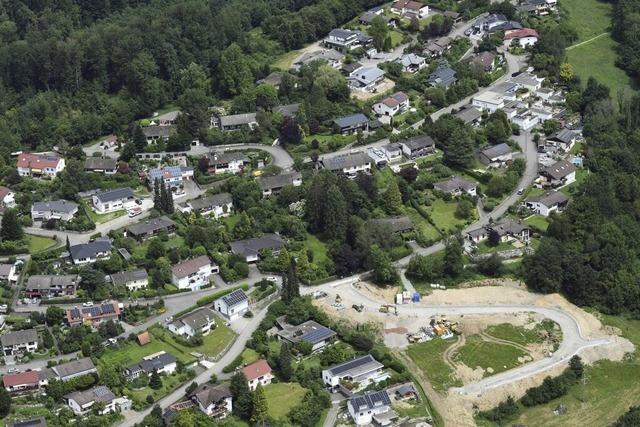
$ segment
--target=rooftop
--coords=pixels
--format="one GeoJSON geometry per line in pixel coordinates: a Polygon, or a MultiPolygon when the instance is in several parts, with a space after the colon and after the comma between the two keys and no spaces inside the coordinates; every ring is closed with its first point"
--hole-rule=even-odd
{"type": "Polygon", "coordinates": [[[364,124],[369,122],[369,119],[365,115],[361,113],[357,113],[349,116],[346,116],[335,119],[334,122],[339,128],[347,128],[364,124]]]}
{"type": "Polygon", "coordinates": [[[112,251],[112,246],[110,240],[107,238],[103,238],[101,239],[96,239],[95,241],[71,246],[69,250],[71,257],[75,260],[89,258],[93,258],[99,253],[103,253],[112,251]]]}
{"type": "Polygon", "coordinates": [[[27,371],[11,374],[4,374],[2,378],[4,387],[12,387],[20,385],[38,384],[40,380],[40,375],[38,371],[27,371]]]}
{"type": "Polygon", "coordinates": [[[559,180],[563,178],[576,171],[576,167],[571,163],[566,160],[561,160],[543,170],[543,173],[551,177],[552,179],[559,180]]]}
{"type": "Polygon", "coordinates": [[[172,274],[178,278],[178,279],[190,276],[198,272],[200,268],[211,265],[211,261],[208,256],[204,255],[176,264],[172,268],[172,274]]]}
{"type": "Polygon", "coordinates": [[[243,368],[242,367],[242,371],[249,382],[251,381],[268,374],[271,373],[272,370],[266,360],[261,359],[243,368]]]}
{"type": "Polygon", "coordinates": [[[383,368],[383,364],[379,362],[372,356],[368,354],[330,367],[326,370],[333,376],[339,376],[344,377],[349,376],[353,378],[365,373],[377,370],[383,368]]]}
{"type": "Polygon", "coordinates": [[[25,330],[21,330],[9,332],[1,336],[0,337],[0,342],[4,348],[6,347],[23,344],[31,342],[37,342],[38,338],[37,330],[33,329],[29,329],[25,330]]]}
{"type": "Polygon", "coordinates": [[[493,159],[510,153],[514,150],[506,143],[501,143],[482,150],[481,153],[489,159],[493,159]]]}
{"type": "Polygon", "coordinates": [[[90,170],[115,170],[117,166],[117,162],[116,159],[109,158],[95,157],[87,157],[84,164],[84,168],[90,170]]]}
{"type": "Polygon", "coordinates": [[[111,278],[113,286],[125,285],[130,282],[135,281],[144,280],[148,279],[148,275],[146,269],[135,269],[137,270],[125,271],[111,274],[111,278]]]}
{"type": "Polygon", "coordinates": [[[389,227],[391,232],[401,232],[411,230],[414,228],[414,224],[408,216],[394,216],[385,218],[368,220],[370,224],[379,225],[385,227],[389,227]]]}
{"type": "Polygon", "coordinates": [[[434,184],[434,188],[445,193],[450,193],[458,190],[462,190],[467,191],[472,189],[477,188],[477,184],[473,182],[464,179],[458,176],[455,176],[447,180],[439,182],[434,184]]]}
{"type": "Polygon", "coordinates": [[[322,342],[335,336],[336,334],[334,331],[312,320],[309,320],[298,325],[291,325],[287,324],[283,329],[277,332],[277,334],[284,339],[294,343],[301,341],[307,342],[313,345],[322,342]]]}
{"type": "Polygon", "coordinates": [[[259,237],[248,239],[235,241],[230,243],[231,250],[234,254],[238,254],[246,256],[258,255],[259,251],[262,249],[280,249],[285,246],[285,241],[279,236],[275,234],[266,234],[266,235],[259,237]]]}
{"type": "Polygon", "coordinates": [[[127,233],[136,236],[145,235],[149,233],[153,233],[162,230],[171,228],[176,226],[176,223],[172,220],[165,216],[155,218],[146,220],[127,226],[126,229],[127,233]]]}
{"type": "Polygon", "coordinates": [[[195,330],[201,329],[204,326],[212,322],[215,322],[215,312],[207,307],[203,307],[195,310],[191,312],[186,314],[178,319],[174,321],[174,324],[178,323],[177,327],[181,324],[185,324],[195,330]]]}
{"type": "Polygon", "coordinates": [[[34,202],[32,206],[32,212],[43,212],[48,211],[68,214],[72,213],[77,210],[79,205],[73,202],[65,200],[54,200],[56,201],[40,202],[34,202]]]}
{"type": "Polygon", "coordinates": [[[42,169],[45,168],[56,168],[61,159],[57,155],[47,154],[23,153],[18,156],[17,167],[24,168],[42,169]]]}
{"type": "Polygon", "coordinates": [[[126,187],[116,189],[104,191],[96,194],[95,195],[99,202],[104,203],[125,199],[132,199],[135,197],[133,192],[131,188],[126,187]]]}
{"type": "Polygon", "coordinates": [[[270,190],[283,187],[287,185],[292,185],[293,181],[302,179],[302,174],[299,172],[293,172],[291,173],[286,173],[278,175],[270,176],[263,176],[258,178],[257,181],[259,185],[263,191],[270,190]]]}
{"type": "Polygon", "coordinates": [[[564,193],[556,191],[550,191],[538,196],[530,197],[526,198],[524,202],[535,203],[539,203],[545,206],[550,207],[555,205],[567,203],[569,199],[564,193]]]}
{"type": "Polygon", "coordinates": [[[352,153],[336,156],[331,157],[321,160],[322,165],[327,169],[331,171],[340,171],[346,168],[350,168],[354,167],[363,166],[371,163],[370,157],[364,153],[360,152],[352,153]]]}
{"type": "Polygon", "coordinates": [[[206,408],[227,398],[232,396],[230,388],[227,384],[219,384],[203,383],[196,388],[191,394],[191,398],[196,400],[202,407],[206,408]]]}
{"type": "Polygon", "coordinates": [[[371,410],[383,406],[390,406],[391,402],[387,392],[383,390],[381,391],[368,391],[361,395],[356,395],[350,398],[349,402],[354,409],[362,411],[363,410],[371,410]]]}
{"type": "Polygon", "coordinates": [[[220,193],[218,194],[212,195],[201,198],[195,199],[190,201],[189,204],[195,211],[198,211],[212,207],[226,205],[232,203],[232,197],[230,193],[220,193]]]}
{"type": "Polygon", "coordinates": [[[89,403],[94,402],[102,402],[107,404],[112,402],[116,397],[112,391],[105,386],[97,386],[92,388],[85,391],[78,391],[65,395],[64,397],[69,400],[74,400],[81,407],[89,403]]]}
{"type": "Polygon", "coordinates": [[[76,286],[79,281],[79,275],[31,275],[27,281],[25,288],[30,290],[35,289],[50,289],[56,287],[65,287],[76,286]]]}
{"type": "Polygon", "coordinates": [[[230,293],[219,298],[228,306],[226,307],[232,307],[240,304],[248,300],[247,296],[242,289],[237,289],[230,293]]]}
{"type": "Polygon", "coordinates": [[[97,370],[90,357],[86,357],[57,365],[52,367],[51,369],[59,378],[63,379],[67,377],[90,372],[97,370]]]}

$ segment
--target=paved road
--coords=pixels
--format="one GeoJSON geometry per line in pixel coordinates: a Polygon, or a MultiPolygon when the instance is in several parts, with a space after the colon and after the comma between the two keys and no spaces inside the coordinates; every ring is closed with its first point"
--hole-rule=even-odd
{"type": "MultiPolygon", "coordinates": [[[[448,305],[409,304],[397,306],[398,316],[412,317],[426,319],[436,316],[485,315],[531,312],[538,313],[558,323],[563,333],[563,339],[557,351],[550,357],[527,364],[462,387],[454,389],[458,393],[468,395],[480,394],[484,391],[517,381],[546,371],[558,365],[567,363],[571,357],[590,347],[610,344],[609,340],[605,338],[591,339],[583,336],[579,323],[571,314],[554,307],[544,307],[527,304],[448,305]]],[[[365,306],[365,310],[377,311],[380,305],[389,302],[376,300],[368,295],[361,292],[350,284],[357,276],[353,276],[353,280],[342,280],[339,285],[329,283],[311,288],[301,289],[302,293],[309,294],[317,290],[323,290],[330,293],[339,292],[342,296],[347,295],[351,298],[357,300],[365,306]]]]}

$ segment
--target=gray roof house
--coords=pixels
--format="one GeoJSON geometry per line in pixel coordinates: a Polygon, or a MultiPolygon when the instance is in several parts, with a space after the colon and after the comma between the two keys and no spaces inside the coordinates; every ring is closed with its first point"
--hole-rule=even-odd
{"type": "Polygon", "coordinates": [[[224,116],[216,116],[212,117],[211,125],[224,131],[233,131],[245,128],[252,130],[258,126],[257,116],[256,113],[242,113],[244,114],[239,114],[224,116]]]}
{"type": "Polygon", "coordinates": [[[338,118],[333,121],[335,128],[341,133],[352,133],[358,131],[358,130],[367,131],[369,126],[369,119],[365,115],[361,113],[351,115],[338,118]]]}
{"type": "Polygon", "coordinates": [[[285,173],[277,175],[258,177],[257,182],[261,188],[264,196],[267,196],[278,192],[287,185],[298,186],[302,185],[302,174],[299,172],[293,172],[291,173],[285,173]]]}
{"type": "Polygon", "coordinates": [[[188,337],[193,337],[197,332],[203,335],[207,335],[211,330],[215,329],[216,324],[215,319],[215,312],[208,307],[201,307],[175,320],[168,325],[168,329],[175,334],[188,337]]]}
{"type": "Polygon", "coordinates": [[[41,417],[32,418],[28,419],[15,420],[7,424],[7,427],[47,427],[47,424],[45,418],[41,416],[41,417]]]}
{"type": "Polygon", "coordinates": [[[475,197],[477,189],[477,184],[473,182],[464,179],[458,176],[455,176],[447,180],[439,182],[434,184],[434,189],[449,194],[458,195],[465,193],[475,197]]]}
{"type": "Polygon", "coordinates": [[[330,367],[322,371],[323,382],[329,387],[334,388],[340,384],[340,380],[346,379],[352,382],[360,383],[365,382],[374,377],[379,375],[384,367],[384,365],[376,360],[372,355],[368,354],[330,367]]]}
{"type": "Polygon", "coordinates": [[[420,70],[426,66],[426,60],[424,57],[417,55],[413,53],[402,55],[402,57],[398,59],[398,62],[402,64],[403,70],[405,72],[413,73],[420,70]]]}
{"type": "Polygon", "coordinates": [[[407,158],[412,159],[426,155],[433,152],[435,149],[435,142],[430,136],[426,135],[419,135],[400,141],[400,145],[403,153],[407,158]]]}
{"type": "Polygon", "coordinates": [[[231,401],[232,395],[229,385],[225,384],[219,384],[203,383],[196,388],[189,397],[193,402],[197,404],[199,409],[206,414],[214,419],[225,417],[232,409],[232,405],[231,401]]]}
{"type": "Polygon", "coordinates": [[[235,254],[244,256],[247,262],[253,262],[258,260],[260,251],[263,250],[269,249],[275,252],[279,252],[285,245],[285,241],[277,234],[266,234],[262,236],[243,240],[234,241],[230,243],[231,252],[235,254]]]}
{"type": "Polygon", "coordinates": [[[351,88],[366,91],[372,91],[378,83],[379,84],[384,78],[384,71],[376,67],[368,67],[366,68],[362,68],[350,74],[348,78],[348,83],[351,88]]]}
{"type": "Polygon", "coordinates": [[[212,195],[197,199],[191,200],[188,204],[194,212],[201,213],[207,213],[213,211],[217,207],[223,208],[221,207],[232,205],[232,197],[230,193],[221,193],[212,195]]]}
{"type": "Polygon", "coordinates": [[[111,282],[113,286],[126,286],[130,290],[136,290],[142,288],[148,287],[148,272],[144,269],[137,269],[135,270],[125,271],[111,274],[111,282]]]}
{"type": "Polygon", "coordinates": [[[56,201],[40,202],[34,202],[31,208],[31,216],[33,221],[42,220],[46,220],[53,219],[63,221],[68,221],[72,219],[74,215],[78,212],[79,206],[78,204],[65,200],[54,200],[56,201]]]}
{"type": "Polygon", "coordinates": [[[57,365],[50,368],[53,377],[63,381],[68,381],[76,377],[93,373],[97,373],[97,369],[90,358],[86,357],[57,365]]]}
{"type": "Polygon", "coordinates": [[[79,264],[92,263],[100,259],[106,259],[110,257],[112,249],[112,244],[108,238],[100,238],[90,242],[71,246],[69,250],[71,258],[74,264],[79,264]]]}
{"type": "Polygon", "coordinates": [[[321,163],[324,168],[333,172],[341,172],[350,175],[352,175],[358,172],[370,170],[372,160],[368,155],[362,152],[355,153],[351,153],[322,159],[321,163]]]}
{"type": "Polygon", "coordinates": [[[125,229],[127,237],[131,237],[140,240],[152,237],[164,231],[171,234],[176,228],[176,223],[172,220],[165,216],[155,218],[146,220],[127,226],[125,229]]]}
{"type": "Polygon", "coordinates": [[[391,425],[391,419],[396,417],[395,413],[391,410],[391,401],[387,392],[383,390],[381,391],[368,391],[360,395],[355,395],[350,398],[347,403],[347,407],[350,414],[356,425],[367,425],[374,421],[378,425],[391,425]]]}
{"type": "Polygon", "coordinates": [[[463,121],[466,124],[474,124],[479,123],[482,117],[482,111],[474,106],[469,106],[460,109],[457,113],[453,115],[463,121]]]}
{"type": "Polygon", "coordinates": [[[70,275],[34,275],[30,276],[25,285],[25,294],[30,298],[70,296],[74,295],[80,280],[80,276],[68,274],[70,275]]]}
{"type": "Polygon", "coordinates": [[[543,216],[549,216],[552,211],[559,211],[565,208],[569,202],[569,198],[564,193],[556,191],[550,191],[541,195],[527,198],[523,201],[524,206],[543,216]]]}
{"type": "Polygon", "coordinates": [[[116,159],[109,158],[95,157],[87,157],[84,163],[84,167],[85,171],[97,172],[101,172],[107,174],[112,174],[116,173],[117,168],[118,164],[116,159]]]}
{"type": "Polygon", "coordinates": [[[502,220],[468,232],[466,234],[467,239],[474,243],[480,242],[489,238],[490,233],[495,232],[499,236],[501,241],[506,242],[515,239],[525,242],[529,240],[530,234],[530,228],[525,224],[510,218],[507,218],[502,220]]]}
{"type": "Polygon", "coordinates": [[[294,344],[301,341],[311,344],[313,352],[314,351],[321,349],[335,339],[336,333],[332,330],[312,320],[309,320],[298,325],[294,325],[283,323],[281,324],[282,329],[276,332],[278,338],[294,344]]]}
{"type": "Polygon", "coordinates": [[[144,359],[125,368],[124,373],[128,378],[136,378],[143,375],[150,375],[155,372],[160,373],[170,373],[167,371],[175,371],[175,366],[177,362],[176,357],[169,353],[164,352],[153,357],[145,357],[144,359]]]}
{"type": "Polygon", "coordinates": [[[375,226],[388,227],[392,233],[399,233],[412,230],[414,229],[414,225],[411,219],[407,216],[393,216],[388,218],[375,219],[369,220],[368,223],[375,226]]]}
{"type": "Polygon", "coordinates": [[[451,67],[445,66],[440,66],[427,78],[426,83],[432,86],[441,86],[447,88],[454,84],[457,80],[456,76],[456,72],[451,67]]]}
{"type": "Polygon", "coordinates": [[[297,114],[300,108],[300,103],[294,103],[290,104],[280,105],[273,108],[273,112],[276,113],[280,114],[284,117],[295,117],[297,114]]]}
{"type": "Polygon", "coordinates": [[[120,200],[133,199],[135,196],[131,188],[127,187],[117,189],[104,191],[96,194],[93,197],[97,199],[101,203],[107,203],[120,200]]]}
{"type": "Polygon", "coordinates": [[[487,148],[481,151],[479,155],[480,161],[486,165],[492,165],[501,164],[507,161],[512,160],[513,154],[513,149],[509,145],[505,143],[501,143],[487,148]]]}
{"type": "Polygon", "coordinates": [[[104,403],[106,406],[104,413],[113,411],[113,403],[116,398],[115,394],[108,387],[100,385],[84,391],[78,391],[65,395],[64,398],[72,409],[77,414],[85,414],[96,402],[104,403]]]}
{"type": "Polygon", "coordinates": [[[27,330],[23,330],[13,331],[0,336],[0,344],[2,345],[2,349],[5,356],[23,352],[32,352],[38,349],[38,332],[34,329],[29,329],[27,330]]]}

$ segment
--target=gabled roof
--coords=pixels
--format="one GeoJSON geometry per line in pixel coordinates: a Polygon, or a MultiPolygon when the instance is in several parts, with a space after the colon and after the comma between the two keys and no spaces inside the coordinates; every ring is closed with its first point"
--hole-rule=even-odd
{"type": "Polygon", "coordinates": [[[4,201],[5,197],[13,192],[12,190],[6,187],[2,186],[0,186],[0,202],[3,201],[4,201]]]}
{"type": "Polygon", "coordinates": [[[154,183],[156,179],[169,179],[181,177],[185,174],[193,174],[194,170],[192,167],[184,166],[166,166],[161,168],[154,168],[150,169],[147,173],[147,177],[150,183],[154,183]]]}
{"type": "Polygon", "coordinates": [[[369,120],[365,115],[361,113],[357,113],[349,116],[339,117],[341,118],[334,119],[334,123],[341,128],[346,128],[364,124],[368,122],[369,120]]]}
{"type": "Polygon", "coordinates": [[[207,156],[210,165],[217,165],[228,164],[235,161],[241,161],[245,163],[249,161],[247,156],[241,152],[237,151],[218,151],[212,150],[207,156]]]}
{"type": "Polygon", "coordinates": [[[93,157],[87,157],[84,163],[84,168],[90,170],[112,170],[116,169],[117,165],[117,161],[111,158],[93,157]]]}
{"type": "Polygon", "coordinates": [[[186,314],[173,322],[175,325],[176,323],[178,327],[181,324],[185,324],[191,327],[192,329],[197,330],[210,323],[215,323],[215,312],[207,307],[203,307],[195,310],[191,312],[186,314]]]}
{"type": "Polygon", "coordinates": [[[52,367],[51,370],[55,373],[58,378],[62,379],[80,374],[85,374],[91,372],[96,372],[96,368],[91,359],[87,357],[76,360],[60,364],[52,367]]]}
{"type": "Polygon", "coordinates": [[[351,37],[356,37],[357,33],[347,29],[337,28],[331,30],[328,35],[330,37],[338,38],[343,39],[347,39],[351,37]]]}
{"type": "Polygon", "coordinates": [[[115,400],[116,398],[115,394],[108,388],[105,386],[97,386],[92,388],[85,391],[78,391],[65,395],[64,398],[68,400],[72,400],[76,402],[79,406],[83,406],[89,403],[94,402],[101,402],[108,404],[115,400]]]}
{"type": "Polygon", "coordinates": [[[131,199],[135,197],[133,192],[131,188],[126,187],[116,189],[104,191],[96,194],[95,195],[99,202],[104,203],[109,202],[126,199],[131,199]]]}
{"type": "Polygon", "coordinates": [[[501,143],[482,150],[481,153],[489,159],[493,159],[510,153],[514,150],[506,143],[501,143]]]}
{"type": "Polygon", "coordinates": [[[142,371],[142,372],[149,373],[160,370],[171,364],[176,363],[177,361],[176,357],[169,353],[163,353],[151,358],[146,358],[139,362],[134,364],[130,365],[127,369],[130,373],[142,371]]]}
{"type": "Polygon", "coordinates": [[[61,213],[70,214],[78,209],[79,205],[73,202],[62,200],[57,200],[45,202],[34,202],[31,210],[34,212],[44,212],[49,211],[57,213],[61,213]]]}
{"type": "Polygon", "coordinates": [[[249,382],[251,381],[268,374],[271,373],[272,370],[266,360],[261,359],[243,368],[242,367],[242,371],[249,382]]]}
{"type": "Polygon", "coordinates": [[[79,275],[31,275],[27,281],[25,288],[30,290],[35,289],[49,289],[53,287],[65,287],[76,286],[79,281],[79,275]]]}
{"type": "Polygon", "coordinates": [[[555,180],[559,180],[563,178],[576,171],[576,169],[574,165],[566,160],[561,160],[543,170],[543,173],[548,176],[555,180]]]}
{"type": "Polygon", "coordinates": [[[447,180],[439,182],[434,184],[434,188],[445,193],[449,193],[460,189],[466,191],[477,188],[477,184],[473,182],[464,179],[458,176],[455,176],[447,180]]]}
{"type": "Polygon", "coordinates": [[[98,253],[109,252],[113,249],[110,241],[107,237],[103,239],[96,239],[95,241],[71,246],[69,250],[71,256],[74,260],[86,258],[94,258],[98,253]]]}
{"type": "Polygon", "coordinates": [[[456,82],[456,72],[451,68],[447,66],[438,67],[428,78],[426,83],[434,85],[439,85],[447,87],[456,82]]]}
{"type": "Polygon", "coordinates": [[[38,335],[36,329],[29,329],[27,330],[23,330],[13,331],[6,334],[0,336],[0,342],[3,347],[7,347],[12,346],[34,342],[38,341],[38,335]]]}
{"type": "Polygon", "coordinates": [[[407,95],[403,92],[397,92],[385,98],[380,102],[391,108],[395,107],[408,100],[409,99],[407,95]]]}
{"type": "Polygon", "coordinates": [[[7,424],[7,427],[47,427],[47,424],[45,418],[41,416],[41,417],[32,418],[28,419],[15,420],[7,424]]]}
{"type": "Polygon", "coordinates": [[[283,115],[285,117],[291,117],[295,116],[298,112],[300,107],[300,103],[294,103],[290,104],[287,104],[274,107],[273,112],[276,113],[283,115]]]}
{"type": "Polygon", "coordinates": [[[119,305],[117,302],[112,302],[108,303],[104,303],[87,307],[82,307],[80,308],[76,307],[66,310],[66,316],[69,323],[76,321],[93,320],[108,317],[117,318],[121,313],[119,305]]]}
{"type": "Polygon", "coordinates": [[[343,377],[347,376],[354,377],[358,376],[364,373],[371,372],[384,367],[384,365],[376,360],[372,355],[368,354],[330,367],[327,370],[331,376],[338,376],[343,377]]]}
{"type": "Polygon", "coordinates": [[[230,293],[219,298],[229,307],[233,307],[248,301],[248,297],[247,296],[242,289],[237,289],[230,293]]]}
{"type": "Polygon", "coordinates": [[[504,36],[504,40],[508,40],[517,39],[528,37],[538,37],[538,33],[535,29],[527,28],[520,29],[516,29],[507,31],[504,36]]]}
{"type": "Polygon", "coordinates": [[[576,133],[572,130],[565,128],[564,128],[559,131],[551,135],[551,136],[546,139],[549,140],[554,140],[562,142],[566,144],[570,144],[577,137],[576,133]]]}
{"type": "Polygon", "coordinates": [[[51,168],[56,168],[61,159],[57,155],[46,154],[22,153],[18,157],[17,163],[17,167],[22,168],[32,168],[36,169],[51,168]]]}
{"type": "Polygon", "coordinates": [[[399,142],[404,145],[412,151],[420,150],[426,148],[435,146],[435,142],[430,136],[426,135],[418,135],[399,142]]]}
{"type": "Polygon", "coordinates": [[[161,115],[159,115],[153,118],[154,121],[175,121],[180,114],[181,112],[178,110],[173,110],[175,111],[170,111],[161,115]]]}
{"type": "Polygon", "coordinates": [[[564,193],[556,191],[550,191],[542,195],[533,197],[529,197],[525,199],[525,203],[539,203],[545,206],[550,207],[557,205],[563,204],[569,201],[569,199],[564,193]]]}
{"type": "Polygon", "coordinates": [[[155,218],[138,222],[127,227],[126,228],[127,233],[136,236],[143,235],[154,232],[171,228],[176,226],[176,223],[172,220],[165,216],[155,218]]]}
{"type": "Polygon", "coordinates": [[[223,206],[232,203],[232,197],[230,193],[221,193],[212,195],[192,200],[188,203],[195,211],[199,211],[205,209],[218,206],[223,206]]]}
{"type": "Polygon", "coordinates": [[[176,264],[172,268],[172,274],[178,278],[178,279],[182,278],[187,277],[198,272],[200,268],[204,267],[212,263],[208,256],[204,255],[176,264]]]}
{"type": "Polygon", "coordinates": [[[385,218],[368,220],[370,224],[379,225],[387,227],[393,232],[401,232],[414,229],[414,224],[408,216],[394,216],[385,218]]]}
{"type": "Polygon", "coordinates": [[[148,272],[144,269],[135,269],[137,270],[125,271],[111,274],[111,278],[113,286],[124,285],[130,282],[135,281],[144,280],[148,279],[148,272]]]}
{"type": "Polygon", "coordinates": [[[11,374],[4,374],[2,378],[4,387],[12,387],[22,385],[38,384],[40,379],[40,375],[38,371],[27,371],[11,374]]]}
{"type": "Polygon", "coordinates": [[[414,53],[410,53],[408,54],[404,54],[400,59],[401,64],[405,67],[407,67],[411,65],[417,65],[424,64],[426,60],[424,57],[417,55],[414,53]]]}
{"type": "Polygon", "coordinates": [[[256,113],[243,113],[245,114],[240,114],[224,116],[220,117],[219,119],[222,127],[248,125],[252,123],[257,123],[256,113]]]}
{"type": "Polygon", "coordinates": [[[508,218],[484,227],[490,230],[497,232],[500,236],[509,235],[516,235],[521,233],[525,230],[529,230],[528,226],[512,219],[508,218]]]}
{"type": "Polygon", "coordinates": [[[203,383],[196,388],[191,395],[191,398],[196,400],[202,407],[206,408],[223,400],[232,396],[230,388],[227,384],[219,384],[203,383]]]}
{"type": "Polygon", "coordinates": [[[362,68],[352,73],[349,77],[349,79],[353,79],[359,82],[364,85],[368,85],[375,82],[380,79],[384,77],[384,71],[376,67],[370,67],[366,68],[362,68]]]}
{"type": "Polygon", "coordinates": [[[294,343],[301,341],[307,342],[313,345],[322,342],[335,336],[336,334],[334,331],[312,320],[311,319],[298,325],[283,324],[283,329],[277,332],[280,337],[294,343]]]}
{"type": "Polygon", "coordinates": [[[142,128],[143,134],[147,137],[156,138],[154,137],[168,139],[170,135],[171,130],[175,128],[175,126],[146,126],[142,128]]]}
{"type": "Polygon", "coordinates": [[[456,113],[455,112],[455,117],[460,119],[467,124],[476,121],[482,117],[482,111],[475,107],[471,106],[466,108],[462,109],[456,113]]]}
{"type": "Polygon", "coordinates": [[[262,79],[258,80],[257,84],[267,84],[275,86],[279,86],[281,84],[283,76],[283,72],[278,71],[274,71],[269,74],[269,75],[262,79]]]}
{"type": "Polygon", "coordinates": [[[351,153],[332,157],[321,160],[322,165],[327,169],[331,171],[341,171],[346,168],[350,168],[354,167],[363,166],[371,163],[371,158],[363,152],[359,152],[357,153],[351,153]]]}
{"type": "Polygon", "coordinates": [[[349,401],[350,405],[357,411],[368,410],[372,410],[379,407],[384,406],[390,406],[391,402],[387,392],[384,390],[380,391],[372,391],[366,392],[362,395],[356,395],[350,398],[349,401]]]}
{"type": "Polygon", "coordinates": [[[266,235],[259,237],[248,239],[235,241],[230,243],[231,251],[235,254],[242,255],[246,257],[248,256],[257,255],[261,249],[280,249],[285,246],[285,241],[279,236],[275,234],[266,234],[266,235]]]}
{"type": "Polygon", "coordinates": [[[293,181],[302,179],[302,174],[299,172],[292,172],[278,175],[270,176],[264,176],[257,178],[257,182],[264,192],[265,191],[283,187],[287,185],[292,185],[293,181]]]}

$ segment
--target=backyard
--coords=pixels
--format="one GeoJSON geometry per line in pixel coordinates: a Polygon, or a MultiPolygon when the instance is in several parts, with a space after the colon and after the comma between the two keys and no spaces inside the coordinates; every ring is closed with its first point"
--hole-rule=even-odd
{"type": "Polygon", "coordinates": [[[147,386],[141,389],[130,389],[125,387],[123,393],[132,399],[141,406],[147,406],[146,398],[149,395],[153,396],[155,402],[168,394],[185,381],[189,380],[189,376],[183,373],[174,375],[162,376],[162,387],[155,390],[147,386]]]}
{"type": "Polygon", "coordinates": [[[160,327],[153,327],[151,331],[154,337],[163,342],[170,347],[179,349],[186,355],[195,352],[203,354],[210,357],[214,357],[220,354],[229,344],[235,338],[236,334],[220,320],[218,320],[216,328],[207,335],[203,337],[203,344],[193,347],[188,347],[179,343],[174,339],[174,335],[170,332],[160,327]]]}
{"type": "Polygon", "coordinates": [[[56,241],[53,239],[45,237],[32,235],[26,235],[27,244],[28,244],[29,253],[34,254],[45,250],[52,247],[56,244],[56,241]]]}
{"type": "Polygon", "coordinates": [[[545,232],[549,225],[548,218],[541,215],[533,215],[524,220],[524,223],[540,231],[545,232]]]}
{"type": "Polygon", "coordinates": [[[267,402],[269,416],[277,420],[278,419],[284,419],[291,409],[302,402],[307,390],[297,383],[273,383],[264,387],[264,391],[267,402]]]}
{"type": "Polygon", "coordinates": [[[104,214],[99,214],[94,211],[90,204],[87,200],[84,200],[80,203],[83,209],[94,223],[99,224],[107,222],[126,214],[128,213],[124,210],[117,211],[104,214]]]}
{"type": "MultiPolygon", "coordinates": [[[[438,198],[433,200],[431,205],[426,208],[430,215],[435,225],[440,229],[445,231],[455,230],[457,226],[464,226],[467,222],[462,219],[458,219],[455,214],[457,207],[457,201],[448,201],[438,198]]],[[[474,210],[474,217],[475,215],[475,208],[474,210]]]]}
{"type": "Polygon", "coordinates": [[[174,347],[169,347],[163,342],[153,338],[152,341],[144,346],[140,346],[137,342],[132,342],[128,341],[126,344],[121,346],[116,349],[110,349],[104,352],[99,361],[100,364],[112,366],[117,365],[124,367],[134,363],[138,362],[148,355],[163,351],[171,354],[181,361],[187,364],[195,359],[189,353],[182,351],[182,349],[174,347]]]}

